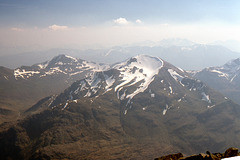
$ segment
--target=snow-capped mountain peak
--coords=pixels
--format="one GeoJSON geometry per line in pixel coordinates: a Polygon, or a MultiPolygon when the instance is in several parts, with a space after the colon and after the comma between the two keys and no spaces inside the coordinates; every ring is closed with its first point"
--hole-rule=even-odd
{"type": "Polygon", "coordinates": [[[132,99],[134,96],[141,92],[145,91],[149,85],[154,79],[154,75],[158,74],[159,70],[163,67],[163,61],[160,59],[156,57],[152,57],[147,55],[139,55],[132,58],[131,58],[125,62],[116,65],[112,68],[119,70],[120,72],[121,83],[119,84],[115,87],[115,92],[116,90],[118,96],[120,94],[119,93],[124,87],[133,85],[139,82],[142,82],[139,86],[135,91],[128,95],[126,95],[126,98],[132,99]]]}
{"type": "Polygon", "coordinates": [[[113,68],[122,70],[125,69],[129,68],[131,69],[135,67],[143,70],[141,71],[144,72],[147,74],[154,72],[163,66],[163,62],[160,58],[148,56],[149,55],[139,55],[134,57],[133,57],[126,61],[121,63],[114,66],[113,67],[113,68]]]}
{"type": "MultiPolygon", "coordinates": [[[[191,78],[185,71],[166,62],[157,57],[153,57],[146,55],[139,55],[129,59],[124,62],[118,63],[108,70],[92,73],[86,78],[75,82],[71,87],[58,97],[54,103],[50,106],[54,109],[56,105],[65,109],[65,105],[59,106],[60,102],[62,104],[76,103],[77,100],[83,98],[90,98],[92,102],[101,97],[112,95],[108,98],[113,98],[112,94],[116,96],[114,98],[120,101],[122,109],[122,113],[126,115],[128,111],[132,109],[137,101],[139,101],[139,97],[143,97],[151,101],[158,101],[157,98],[161,97],[160,101],[164,104],[164,108],[163,115],[165,115],[167,111],[177,104],[184,103],[188,100],[191,101],[186,94],[189,93],[189,98],[193,95],[198,97],[198,100],[209,108],[215,106],[215,102],[210,99],[211,95],[210,95],[206,86],[200,81],[191,78]],[[171,98],[169,102],[163,100],[166,99],[171,98]],[[177,99],[177,101],[172,101],[173,99],[177,99]]],[[[142,110],[146,111],[146,106],[142,106],[142,110]]]]}
{"type": "Polygon", "coordinates": [[[96,71],[100,71],[108,69],[110,67],[107,65],[102,65],[95,63],[86,61],[79,59],[66,55],[58,55],[51,60],[43,63],[36,64],[30,67],[24,66],[18,68],[14,70],[14,75],[16,80],[21,79],[28,79],[37,76],[40,78],[45,77],[51,75],[62,74],[70,76],[74,76],[79,74],[85,71],[89,71],[93,72],[96,71]]]}
{"type": "Polygon", "coordinates": [[[240,73],[240,58],[236,59],[230,61],[222,66],[214,67],[210,67],[198,72],[197,72],[195,76],[198,77],[200,73],[201,75],[203,71],[206,72],[207,72],[217,75],[217,77],[222,78],[230,82],[230,83],[234,81],[235,81],[235,80],[238,76],[240,73]]]}

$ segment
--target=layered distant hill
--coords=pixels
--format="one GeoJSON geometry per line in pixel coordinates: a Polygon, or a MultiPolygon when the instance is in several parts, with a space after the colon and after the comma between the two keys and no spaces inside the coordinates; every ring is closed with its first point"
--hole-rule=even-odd
{"type": "MultiPolygon", "coordinates": [[[[24,112],[30,116],[18,121],[15,125],[7,124],[2,125],[0,135],[1,160],[9,158],[16,159],[152,159],[157,156],[175,152],[181,152],[187,154],[202,152],[209,149],[212,152],[221,151],[230,146],[239,147],[240,116],[240,106],[236,104],[218,92],[210,88],[202,82],[193,78],[186,72],[180,68],[174,66],[160,58],[144,55],[138,55],[116,64],[105,70],[93,72],[75,82],[63,92],[61,94],[49,96],[43,99],[24,112]]],[[[18,76],[26,79],[28,75],[18,76]]],[[[38,77],[47,73],[40,72],[38,77]]],[[[60,73],[64,72],[64,68],[60,68],[60,73]]],[[[28,69],[23,72],[28,74],[28,69]]],[[[71,58],[73,63],[75,59],[71,58]]]]}

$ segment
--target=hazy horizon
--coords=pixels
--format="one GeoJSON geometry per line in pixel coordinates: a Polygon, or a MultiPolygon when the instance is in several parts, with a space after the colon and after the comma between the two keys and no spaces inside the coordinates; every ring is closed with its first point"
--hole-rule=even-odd
{"type": "Polygon", "coordinates": [[[13,0],[10,1],[0,0],[0,18],[1,22],[0,27],[0,56],[25,52],[48,50],[52,48],[88,49],[103,48],[108,48],[114,46],[132,44],[144,41],[150,41],[157,42],[163,39],[176,38],[187,39],[194,42],[206,44],[218,41],[240,41],[240,16],[238,13],[240,6],[240,2],[236,0],[224,1],[219,1],[215,0],[211,1],[203,0],[204,1],[186,0],[180,1],[176,0],[166,1],[160,0],[142,1],[114,1],[108,0],[98,1],[94,0],[86,1],[76,1],[72,0],[68,1],[59,0],[45,1],[29,1],[25,0],[21,1],[13,0]]]}

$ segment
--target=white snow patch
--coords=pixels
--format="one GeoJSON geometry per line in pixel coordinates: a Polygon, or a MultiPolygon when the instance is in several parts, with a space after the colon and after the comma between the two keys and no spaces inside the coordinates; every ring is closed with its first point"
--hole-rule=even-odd
{"type": "Polygon", "coordinates": [[[63,65],[63,62],[60,61],[60,62],[55,63],[58,65],[63,65]]]}
{"type": "Polygon", "coordinates": [[[180,82],[183,78],[183,76],[179,75],[177,72],[172,69],[168,69],[168,71],[170,74],[176,81],[180,82]]]}
{"type": "Polygon", "coordinates": [[[109,76],[104,74],[106,84],[105,89],[106,90],[107,90],[114,84],[115,80],[112,75],[110,78],[109,76]]]}
{"type": "Polygon", "coordinates": [[[167,109],[164,109],[163,111],[163,115],[165,115],[167,111],[167,109]]]}
{"type": "Polygon", "coordinates": [[[68,106],[68,102],[67,102],[62,109],[63,110],[68,106]]]}
{"type": "Polygon", "coordinates": [[[184,70],[182,68],[178,67],[177,68],[182,72],[184,72],[184,70]]]}
{"type": "Polygon", "coordinates": [[[212,108],[216,106],[215,105],[209,106],[208,104],[208,108],[212,108]]]}
{"type": "Polygon", "coordinates": [[[99,64],[86,61],[81,62],[84,64],[82,65],[88,69],[86,70],[91,70],[95,72],[98,72],[106,70],[110,68],[110,66],[108,65],[99,65],[99,64]]]}
{"type": "Polygon", "coordinates": [[[91,93],[89,89],[88,92],[87,91],[86,95],[83,96],[85,97],[90,97],[91,95],[91,93]]]}
{"type": "Polygon", "coordinates": [[[210,103],[211,103],[211,101],[208,94],[207,96],[205,92],[203,92],[201,93],[203,97],[202,96],[202,100],[207,102],[210,103]]]}
{"type": "Polygon", "coordinates": [[[169,86],[170,92],[171,95],[173,92],[172,88],[173,87],[169,86]]]}
{"type": "MultiPolygon", "coordinates": [[[[80,91],[82,91],[86,89],[86,82],[85,81],[81,81],[80,85],[81,85],[80,91]]],[[[79,90],[80,89],[78,89],[73,92],[76,94],[77,94],[79,90]]]]}
{"type": "Polygon", "coordinates": [[[103,94],[101,95],[103,95],[112,90],[112,88],[108,88],[110,89],[105,90],[103,94]]]}
{"type": "Polygon", "coordinates": [[[232,82],[235,78],[237,75],[236,73],[231,79],[230,82],[232,82]]]}
{"type": "Polygon", "coordinates": [[[132,105],[131,99],[133,98],[130,97],[127,102],[126,104],[126,108],[129,103],[130,105],[130,101],[132,105]]]}
{"type": "Polygon", "coordinates": [[[120,100],[122,100],[126,97],[126,93],[127,89],[125,89],[124,93],[121,95],[120,100]]]}
{"type": "Polygon", "coordinates": [[[120,71],[121,83],[115,87],[115,92],[119,91],[121,87],[128,86],[135,84],[141,81],[143,81],[142,82],[135,91],[125,97],[131,99],[135,96],[140,93],[145,91],[148,87],[150,83],[154,80],[154,76],[159,72],[163,65],[163,61],[162,60],[158,58],[145,55],[140,55],[132,58],[125,62],[116,65],[112,68],[118,69],[120,71]],[[128,85],[127,84],[131,82],[133,83],[128,85]]]}
{"type": "Polygon", "coordinates": [[[93,88],[94,88],[98,86],[98,85],[101,81],[101,79],[99,78],[94,79],[91,83],[90,81],[89,85],[93,88]]]}
{"type": "Polygon", "coordinates": [[[41,64],[38,64],[38,67],[41,69],[45,69],[48,65],[48,63],[43,64],[45,63],[41,64]]]}
{"type": "Polygon", "coordinates": [[[25,79],[24,75],[25,76],[28,78],[34,75],[34,74],[38,74],[41,72],[37,71],[26,71],[25,69],[19,70],[21,69],[16,69],[15,71],[14,69],[14,74],[15,78],[23,77],[21,78],[25,79]]]}
{"type": "Polygon", "coordinates": [[[156,94],[152,93],[150,94],[151,98],[154,98],[156,96],[154,95],[156,94]]]}
{"type": "Polygon", "coordinates": [[[103,81],[99,78],[98,74],[100,73],[96,73],[91,75],[89,75],[91,76],[85,79],[85,80],[88,84],[91,87],[86,87],[86,83],[85,85],[84,82],[80,82],[82,83],[81,90],[89,89],[88,90],[88,91],[84,97],[88,97],[91,96],[92,92],[94,94],[96,94],[101,87],[101,82],[103,81]]]}
{"type": "Polygon", "coordinates": [[[104,56],[106,56],[110,55],[111,52],[115,50],[114,49],[110,49],[104,56]]]}
{"type": "Polygon", "coordinates": [[[49,104],[48,105],[49,108],[55,99],[56,99],[57,95],[53,95],[53,96],[48,99],[51,100],[49,104]]]}
{"type": "Polygon", "coordinates": [[[68,74],[71,76],[79,74],[83,72],[84,71],[78,71],[76,72],[68,74]]]}
{"type": "Polygon", "coordinates": [[[218,76],[221,77],[225,77],[228,81],[228,74],[222,72],[218,70],[213,69],[209,71],[212,72],[218,73],[218,76]]]}
{"type": "Polygon", "coordinates": [[[67,55],[64,56],[75,61],[75,62],[79,61],[75,58],[67,55]]]}
{"type": "Polygon", "coordinates": [[[179,83],[184,87],[185,85],[180,81],[179,83]]]}
{"type": "Polygon", "coordinates": [[[166,107],[163,111],[163,115],[165,115],[167,111],[168,110],[172,107],[167,106],[169,105],[167,104],[166,103],[166,107]]]}
{"type": "Polygon", "coordinates": [[[48,75],[52,75],[52,74],[60,72],[60,73],[67,74],[67,73],[63,71],[58,67],[54,67],[56,68],[50,68],[50,70],[46,72],[44,73],[46,74],[39,76],[42,77],[48,75]]]}

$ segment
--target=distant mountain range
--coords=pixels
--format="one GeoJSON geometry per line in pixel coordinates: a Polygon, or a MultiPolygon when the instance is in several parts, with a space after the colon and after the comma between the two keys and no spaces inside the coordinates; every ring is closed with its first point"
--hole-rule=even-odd
{"type": "Polygon", "coordinates": [[[96,62],[101,63],[111,64],[126,60],[128,58],[141,54],[145,54],[160,57],[164,59],[174,65],[182,68],[186,70],[200,70],[207,67],[223,65],[227,61],[240,57],[240,53],[232,51],[222,46],[218,45],[207,45],[197,44],[193,42],[183,39],[165,39],[161,41],[156,43],[149,41],[150,42],[137,43],[133,45],[119,46],[114,47],[107,49],[93,49],[85,50],[63,49],[53,49],[48,51],[36,52],[32,52],[21,54],[16,55],[4,56],[0,57],[0,65],[10,68],[15,68],[22,65],[30,65],[44,61],[48,60],[51,57],[53,57],[58,54],[66,54],[74,57],[96,62]]]}
{"type": "Polygon", "coordinates": [[[220,45],[225,47],[231,50],[236,52],[240,52],[240,42],[235,40],[229,40],[225,41],[216,41],[210,44],[215,45],[220,45]]]}
{"type": "MultiPolygon", "coordinates": [[[[58,91],[64,88],[65,81],[74,82],[61,93],[47,96],[31,107],[25,108],[22,118],[16,122],[2,124],[0,128],[0,159],[7,159],[149,159],[174,152],[181,152],[187,154],[191,154],[209,150],[213,152],[222,151],[231,146],[239,147],[240,116],[240,106],[218,92],[210,88],[203,82],[194,78],[184,70],[173,65],[160,58],[146,55],[134,56],[124,61],[115,64],[110,67],[105,65],[99,65],[64,55],[60,55],[47,62],[27,67],[22,67],[13,71],[6,69],[0,73],[12,73],[12,80],[20,83],[29,81],[41,88],[41,83],[35,79],[44,79],[51,75],[43,84],[57,92],[54,88],[60,87],[58,91]],[[81,76],[83,72],[87,73],[81,76]]],[[[7,82],[11,78],[5,74],[0,79],[7,82]]]]}

